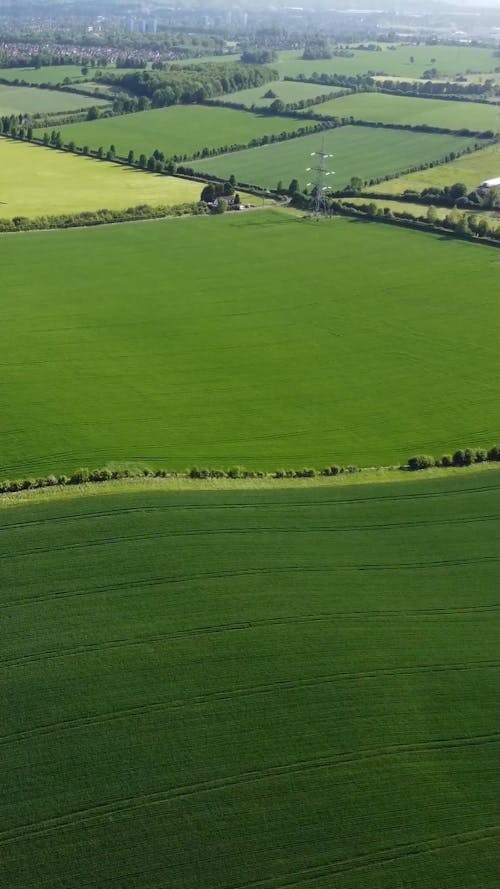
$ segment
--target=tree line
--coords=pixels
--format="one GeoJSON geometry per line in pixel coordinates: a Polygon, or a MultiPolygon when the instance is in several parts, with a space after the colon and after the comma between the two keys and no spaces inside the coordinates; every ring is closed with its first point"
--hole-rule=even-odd
{"type": "Polygon", "coordinates": [[[378,80],[371,74],[352,74],[322,73],[314,72],[309,76],[301,73],[294,76],[285,76],[283,80],[298,82],[316,83],[322,85],[336,86],[348,89],[354,92],[383,92],[416,97],[439,98],[463,100],[469,98],[476,101],[482,98],[494,97],[500,93],[500,88],[493,78],[488,78],[483,82],[434,81],[430,80],[406,82],[386,78],[378,80]]]}
{"type": "MultiPolygon", "coordinates": [[[[82,484],[107,482],[135,478],[165,478],[198,480],[217,479],[237,480],[244,479],[271,479],[276,480],[314,478],[318,476],[328,478],[358,473],[363,470],[354,465],[345,466],[335,464],[317,469],[310,467],[295,469],[279,469],[269,472],[258,470],[250,470],[240,466],[223,469],[196,466],[183,472],[161,468],[146,467],[133,469],[125,468],[110,469],[106,467],[92,470],[84,467],[77,469],[71,475],[57,474],[40,477],[0,481],[0,495],[44,488],[55,487],[77,486],[82,484]]],[[[464,467],[479,463],[500,461],[500,446],[494,446],[489,449],[473,448],[461,449],[437,459],[427,455],[419,455],[410,457],[407,464],[397,467],[383,467],[408,471],[415,471],[435,467],[464,467]]]]}

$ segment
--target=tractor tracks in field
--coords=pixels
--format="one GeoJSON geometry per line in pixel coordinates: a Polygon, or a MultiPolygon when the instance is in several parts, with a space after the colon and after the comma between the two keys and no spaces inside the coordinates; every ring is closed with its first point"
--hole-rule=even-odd
{"type": "Polygon", "coordinates": [[[500,517],[498,513],[479,516],[409,521],[403,522],[390,522],[367,524],[330,525],[311,527],[294,527],[262,526],[239,528],[217,528],[166,530],[143,533],[107,536],[84,541],[71,542],[49,547],[37,547],[25,550],[15,550],[0,553],[0,560],[7,560],[40,556],[116,545],[209,537],[239,536],[243,537],[263,535],[268,536],[293,535],[308,537],[315,535],[345,533],[364,533],[432,527],[443,527],[497,521],[500,517]]]}
{"type": "Polygon", "coordinates": [[[129,637],[104,640],[94,643],[80,644],[65,648],[57,648],[42,650],[15,657],[0,659],[0,670],[11,669],[48,661],[93,654],[97,655],[119,649],[159,645],[191,638],[285,626],[325,623],[332,623],[336,621],[354,621],[403,619],[436,618],[465,615],[490,614],[498,610],[499,604],[492,603],[478,606],[462,606],[447,608],[382,611],[322,612],[318,613],[243,620],[224,624],[206,625],[135,638],[129,637]]]}
{"type": "Polygon", "coordinates": [[[464,846],[498,839],[500,828],[495,825],[484,828],[430,837],[424,840],[387,847],[368,853],[346,858],[340,858],[321,864],[262,879],[244,883],[233,884],[224,889],[293,889],[318,880],[337,876],[372,867],[388,865],[423,855],[429,855],[464,846]]]}
{"type": "Polygon", "coordinates": [[[368,681],[418,675],[497,669],[500,665],[499,661],[484,661],[426,664],[394,668],[381,667],[352,672],[341,672],[302,679],[284,679],[269,683],[265,683],[220,690],[177,700],[154,701],[147,704],[43,724],[32,728],[0,736],[0,746],[27,741],[67,731],[77,731],[88,728],[97,727],[121,720],[135,719],[161,712],[174,712],[184,709],[212,706],[222,702],[279,694],[291,691],[302,691],[345,682],[364,682],[368,681]]]}
{"type": "Polygon", "coordinates": [[[388,758],[395,756],[417,756],[440,751],[482,746],[497,743],[500,739],[500,733],[494,734],[448,738],[334,754],[328,754],[226,776],[163,789],[145,794],[138,794],[102,802],[96,805],[0,831],[0,846],[20,841],[30,840],[77,827],[93,827],[132,815],[145,809],[168,805],[177,801],[202,794],[228,790],[244,785],[250,785],[262,781],[280,780],[289,776],[310,775],[316,772],[347,766],[348,767],[372,760],[388,758]]]}
{"type": "MultiPolygon", "coordinates": [[[[8,600],[0,604],[0,611],[70,598],[130,591],[159,586],[168,586],[178,584],[218,582],[235,579],[293,574],[311,574],[379,572],[388,572],[428,570],[494,563],[500,561],[500,556],[484,556],[478,557],[421,562],[385,564],[303,565],[279,565],[213,572],[200,572],[190,574],[140,578],[136,580],[72,590],[67,589],[50,595],[40,595],[8,600]]],[[[496,607],[496,603],[480,606],[469,606],[473,608],[496,607]]]]}

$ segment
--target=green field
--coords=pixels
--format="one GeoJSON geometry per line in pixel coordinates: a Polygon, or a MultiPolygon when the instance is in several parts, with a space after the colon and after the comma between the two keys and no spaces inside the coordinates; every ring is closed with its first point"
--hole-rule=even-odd
{"type": "Polygon", "coordinates": [[[447,101],[436,99],[413,98],[372,93],[358,93],[348,96],[344,96],[316,106],[313,110],[317,113],[341,118],[352,116],[357,119],[389,123],[419,125],[424,124],[437,127],[458,130],[462,128],[478,131],[489,130],[500,132],[500,106],[468,102],[447,101]]]}
{"type": "Polygon", "coordinates": [[[156,149],[163,151],[167,157],[175,155],[191,155],[204,147],[217,148],[234,144],[247,144],[254,138],[264,135],[296,130],[302,125],[299,119],[264,116],[248,112],[219,107],[178,105],[169,108],[124,115],[112,118],[74,124],[62,127],[62,134],[65,142],[72,140],[81,147],[87,145],[91,148],[106,147],[113,143],[119,155],[126,156],[131,148],[137,155],[141,153],[150,154],[156,149]]]}
{"type": "Polygon", "coordinates": [[[106,105],[102,100],[93,99],[78,94],[62,92],[54,90],[23,87],[8,86],[0,84],[0,116],[23,113],[32,114],[50,112],[72,111],[83,108],[87,108],[93,105],[106,105]]]}
{"type": "Polygon", "coordinates": [[[295,76],[300,73],[310,76],[314,73],[362,74],[367,73],[392,75],[411,79],[420,78],[425,70],[436,67],[441,75],[450,76],[472,72],[492,72],[498,63],[493,50],[466,46],[423,46],[402,45],[392,49],[385,47],[381,52],[357,51],[353,58],[334,57],[328,60],[302,61],[302,50],[283,51],[279,53],[278,61],[272,63],[272,67],[279,71],[280,76],[295,76]],[[414,58],[415,62],[410,62],[410,57],[414,58]]]}
{"type": "Polygon", "coordinates": [[[500,437],[494,375],[498,351],[497,312],[498,253],[495,249],[379,225],[338,219],[320,224],[292,217],[285,211],[257,211],[214,218],[189,218],[83,230],[2,236],[2,323],[0,327],[2,447],[0,453],[0,479],[68,472],[79,466],[154,465],[182,470],[198,464],[227,468],[236,464],[259,469],[347,464],[366,466],[396,464],[414,453],[441,454],[460,446],[490,446],[500,437]]]}
{"type": "Polygon", "coordinates": [[[0,68],[0,78],[7,79],[12,81],[19,80],[37,84],[44,83],[62,84],[65,79],[68,78],[73,81],[83,81],[89,78],[92,74],[93,69],[89,68],[89,74],[85,78],[81,72],[81,66],[77,65],[61,65],[59,66],[44,66],[38,69],[34,68],[0,68]]]}
{"type": "Polygon", "coordinates": [[[400,194],[407,188],[419,191],[427,187],[451,185],[457,182],[463,182],[469,189],[474,189],[484,180],[500,176],[500,145],[494,145],[468,155],[463,156],[452,162],[421,171],[374,186],[373,190],[387,193],[400,194]]]}
{"type": "MultiPolygon", "coordinates": [[[[355,127],[350,126],[327,131],[324,135],[324,148],[335,156],[329,162],[336,176],[331,176],[329,184],[336,189],[344,188],[354,176],[364,179],[384,176],[415,165],[437,160],[473,141],[447,135],[413,133],[408,131],[355,127]]],[[[314,181],[314,173],[307,173],[307,167],[315,165],[310,153],[321,149],[322,139],[319,133],[283,142],[204,159],[190,164],[195,170],[224,178],[233,173],[238,181],[274,188],[280,179],[287,186],[291,179],[296,177],[303,188],[308,181],[314,181]]]]}
{"type": "MultiPolygon", "coordinates": [[[[415,203],[404,201],[391,200],[383,198],[379,199],[373,199],[370,197],[348,197],[349,202],[360,205],[372,202],[378,207],[384,208],[388,208],[393,211],[410,213],[415,216],[425,216],[429,205],[415,203]]],[[[484,217],[494,224],[500,225],[500,220],[495,212],[483,211],[478,211],[473,213],[474,216],[484,217]]],[[[436,206],[434,208],[438,218],[443,219],[451,212],[450,208],[436,206]]],[[[453,212],[461,215],[470,216],[471,210],[460,210],[454,209],[453,212]]]]}
{"type": "Polygon", "coordinates": [[[316,84],[302,83],[291,81],[274,81],[258,87],[227,94],[217,98],[217,101],[242,103],[249,107],[253,105],[260,107],[269,107],[275,99],[263,98],[269,89],[275,93],[277,98],[288,104],[302,100],[315,98],[323,94],[329,94],[336,91],[336,87],[323,87],[316,84]]]}
{"type": "Polygon", "coordinates": [[[2,885],[11,889],[65,886],[99,889],[194,889],[307,886],[317,889],[393,889],[495,889],[498,806],[496,789],[498,632],[494,621],[498,554],[494,540],[500,473],[493,471],[408,484],[257,492],[107,494],[0,509],[1,569],[2,778],[4,801],[0,836],[2,885]]]}
{"type": "Polygon", "coordinates": [[[0,143],[0,218],[44,216],[108,208],[123,209],[141,204],[169,205],[198,201],[202,186],[198,183],[171,177],[148,174],[111,163],[103,162],[26,143],[17,142],[1,138],[0,143]]]}

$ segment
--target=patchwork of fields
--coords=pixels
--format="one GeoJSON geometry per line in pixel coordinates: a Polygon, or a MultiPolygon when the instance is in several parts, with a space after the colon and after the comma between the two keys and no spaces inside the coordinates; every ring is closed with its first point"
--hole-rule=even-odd
{"type": "Polygon", "coordinates": [[[23,113],[32,114],[50,112],[72,111],[83,108],[87,108],[93,105],[105,105],[105,102],[78,94],[47,89],[40,89],[29,87],[17,87],[0,84],[0,116],[23,113]]]}
{"type": "Polygon", "coordinates": [[[266,469],[353,463],[360,466],[397,464],[417,451],[439,455],[460,445],[491,446],[498,436],[496,393],[491,383],[496,357],[497,252],[489,248],[378,225],[339,219],[319,225],[291,217],[284,211],[261,211],[210,218],[189,218],[85,230],[2,237],[3,320],[0,341],[3,386],[0,395],[3,424],[0,479],[74,471],[80,465],[152,464],[181,470],[196,465],[266,469]]]}
{"type": "MultiPolygon", "coordinates": [[[[93,149],[114,144],[118,155],[126,156],[131,148],[137,154],[144,153],[149,155],[156,149],[163,151],[167,157],[189,155],[206,148],[217,148],[234,144],[247,144],[256,137],[298,130],[302,124],[300,120],[289,118],[254,114],[227,108],[205,106],[177,105],[169,108],[149,111],[63,126],[61,132],[65,142],[73,141],[80,147],[87,145],[93,149]]],[[[38,131],[38,135],[43,135],[43,129],[38,131]]]]}
{"type": "Polygon", "coordinates": [[[475,131],[491,130],[500,133],[500,106],[489,104],[406,97],[372,93],[358,93],[332,100],[315,107],[315,113],[339,118],[352,116],[358,119],[388,123],[418,125],[422,124],[455,130],[465,128],[475,131]]]}
{"type": "MultiPolygon", "coordinates": [[[[397,469],[415,453],[440,457],[462,448],[498,447],[498,250],[482,243],[346,217],[318,218],[241,194],[250,209],[179,218],[90,228],[0,234],[0,677],[2,685],[2,824],[0,828],[0,887],[13,889],[497,889],[498,765],[498,548],[495,544],[500,476],[493,449],[487,463],[414,472],[397,469]],[[78,467],[116,469],[119,481],[62,484],[78,467]],[[297,473],[291,480],[286,471],[338,466],[348,471],[297,473]],[[235,471],[201,480],[203,467],[235,471]],[[240,468],[276,474],[249,478],[240,468]]],[[[211,106],[179,106],[61,126],[63,141],[97,150],[183,158],[224,147],[226,154],[185,164],[205,174],[272,187],[315,182],[318,149],[332,155],[327,183],[334,189],[440,160],[475,145],[476,139],[353,125],[238,152],[228,148],[299,129],[305,119],[211,106]]],[[[96,210],[195,202],[203,184],[0,137],[0,215],[25,228],[26,218],[96,210]]],[[[420,44],[307,62],[295,51],[280,52],[275,67],[284,75],[380,71],[411,80],[433,65],[442,77],[484,78],[500,62],[488,48],[420,44]]],[[[389,123],[500,131],[499,110],[487,105],[358,93],[315,106],[315,112],[389,123]]],[[[379,185],[378,194],[463,182],[470,190],[500,173],[500,146],[491,144],[482,150],[379,185]]],[[[72,93],[0,85],[0,114],[67,111],[98,102],[72,93]]],[[[333,87],[280,80],[226,96],[225,101],[262,104],[269,88],[286,104],[332,91],[333,87]]],[[[39,83],[82,77],[79,65],[8,71],[39,83]]],[[[427,208],[378,197],[380,206],[424,214],[427,208]]]]}
{"type": "Polygon", "coordinates": [[[319,150],[324,143],[325,149],[334,155],[330,162],[335,175],[328,184],[337,189],[345,187],[353,176],[368,179],[395,173],[407,167],[441,159],[451,152],[473,144],[474,140],[448,135],[414,133],[402,130],[391,130],[349,126],[327,131],[323,135],[315,134],[265,146],[204,159],[190,164],[195,170],[224,178],[234,173],[237,181],[274,188],[280,179],[287,186],[292,178],[297,178],[301,187],[305,187],[308,181],[314,180],[314,172],[308,173],[307,168],[315,165],[310,154],[319,150]]]}
{"type": "Polygon", "coordinates": [[[377,889],[400,885],[413,889],[456,889],[467,875],[467,889],[495,889],[496,875],[497,632],[493,618],[497,571],[493,516],[498,505],[499,471],[389,485],[305,490],[118,494],[0,508],[3,582],[0,668],[3,689],[2,750],[5,803],[0,841],[4,885],[12,889],[57,885],[170,889],[258,886],[267,889],[310,883],[319,889],[357,889],[362,884],[377,889]]]}
{"type": "Polygon", "coordinates": [[[0,138],[0,217],[5,218],[55,215],[107,208],[122,209],[140,204],[169,205],[198,201],[202,187],[199,183],[172,177],[147,174],[125,167],[30,144],[0,138]]]}

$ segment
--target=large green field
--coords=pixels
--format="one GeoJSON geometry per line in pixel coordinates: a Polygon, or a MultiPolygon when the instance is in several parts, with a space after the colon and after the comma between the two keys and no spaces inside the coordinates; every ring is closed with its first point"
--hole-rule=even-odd
{"type": "Polygon", "coordinates": [[[382,51],[355,51],[353,58],[334,57],[328,60],[313,60],[302,61],[302,50],[283,51],[272,65],[282,76],[295,76],[300,73],[310,76],[315,72],[321,73],[358,74],[368,73],[392,75],[412,79],[421,77],[425,70],[435,67],[441,75],[450,77],[471,72],[492,72],[499,63],[492,49],[461,46],[426,46],[400,45],[392,49],[385,46],[382,51]],[[414,61],[409,61],[412,56],[414,61]]]}
{"type": "Polygon", "coordinates": [[[0,479],[68,472],[79,466],[146,464],[183,469],[199,464],[226,468],[236,464],[261,469],[339,464],[388,465],[422,452],[439,455],[459,446],[492,446],[499,436],[494,372],[498,351],[498,255],[496,249],[373,224],[338,219],[318,224],[277,211],[255,211],[212,218],[188,218],[84,230],[1,236],[2,294],[0,415],[2,419],[0,479]]]}
{"type": "Polygon", "coordinates": [[[0,508],[2,744],[3,815],[0,836],[0,881],[8,889],[91,887],[95,889],[195,889],[310,886],[316,889],[393,889],[495,889],[498,804],[496,791],[498,630],[494,622],[498,557],[494,537],[500,477],[499,471],[389,485],[278,491],[113,493],[0,508]]]}
{"type": "Polygon", "coordinates": [[[435,186],[442,187],[462,181],[470,189],[476,188],[482,181],[500,176],[500,145],[494,145],[473,153],[465,155],[449,163],[414,173],[374,186],[374,191],[389,192],[396,194],[401,193],[406,189],[413,189],[419,191],[427,187],[435,186]]]}
{"type": "Polygon", "coordinates": [[[458,130],[462,128],[479,131],[485,130],[500,131],[500,106],[489,104],[406,97],[372,93],[358,93],[335,99],[317,106],[313,110],[317,113],[341,118],[352,116],[357,119],[389,123],[419,125],[421,124],[458,130]]]}
{"type": "Polygon", "coordinates": [[[216,101],[244,103],[248,108],[253,105],[260,107],[269,107],[275,99],[273,98],[265,99],[265,94],[270,90],[281,100],[286,104],[297,102],[301,100],[315,98],[323,94],[329,94],[336,91],[335,87],[322,86],[317,84],[301,83],[294,81],[274,81],[258,87],[239,91],[218,97],[216,101]]]}
{"type": "Polygon", "coordinates": [[[22,87],[8,86],[0,84],[0,116],[23,113],[30,114],[50,112],[72,111],[83,108],[87,108],[93,105],[102,105],[107,104],[102,100],[92,99],[82,95],[47,89],[40,89],[29,87],[22,87]]]}
{"type": "Polygon", "coordinates": [[[60,65],[58,66],[43,66],[39,68],[0,68],[0,78],[7,79],[13,81],[18,80],[36,84],[45,83],[62,84],[67,77],[72,81],[83,81],[92,76],[93,69],[89,68],[89,73],[85,78],[81,72],[81,66],[77,65],[60,65]]]}
{"type": "Polygon", "coordinates": [[[300,120],[254,114],[249,112],[217,107],[177,105],[169,108],[124,115],[112,118],[74,124],[62,127],[64,142],[75,141],[80,148],[86,145],[96,150],[101,145],[106,148],[113,143],[119,155],[126,156],[131,148],[136,153],[150,154],[157,148],[167,156],[191,155],[204,147],[217,148],[234,144],[247,144],[254,138],[264,135],[296,130],[302,125],[300,120]]]}
{"type": "MultiPolygon", "coordinates": [[[[335,156],[328,162],[336,175],[330,177],[330,184],[336,189],[346,186],[353,176],[367,179],[384,176],[415,165],[440,159],[474,141],[448,135],[424,134],[400,130],[392,130],[349,126],[327,131],[324,135],[324,148],[335,156]]],[[[204,159],[190,164],[195,170],[224,178],[234,173],[238,181],[274,188],[280,179],[287,186],[291,179],[296,177],[303,188],[308,181],[314,181],[315,172],[307,172],[307,168],[315,166],[311,153],[321,148],[323,140],[319,133],[287,141],[204,159]]]]}
{"type": "Polygon", "coordinates": [[[149,174],[111,163],[99,161],[30,144],[13,141],[2,138],[0,142],[0,218],[44,216],[108,208],[123,209],[141,204],[170,205],[199,200],[202,186],[198,183],[171,177],[149,174]]]}

